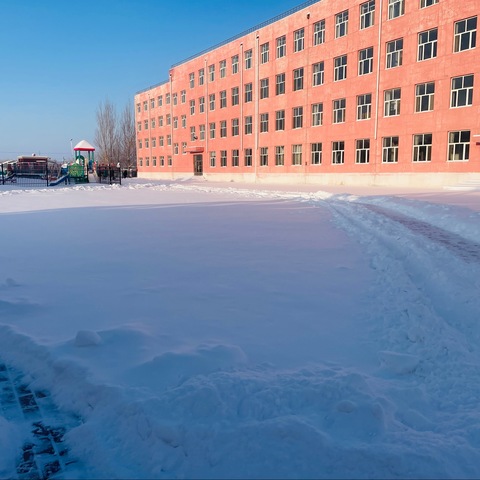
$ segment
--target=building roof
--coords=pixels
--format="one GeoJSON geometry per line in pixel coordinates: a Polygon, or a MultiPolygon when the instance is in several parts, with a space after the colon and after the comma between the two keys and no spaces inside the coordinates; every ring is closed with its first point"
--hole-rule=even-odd
{"type": "Polygon", "coordinates": [[[74,148],[74,151],[95,151],[95,149],[90,143],[85,140],[81,140],[74,148]]]}

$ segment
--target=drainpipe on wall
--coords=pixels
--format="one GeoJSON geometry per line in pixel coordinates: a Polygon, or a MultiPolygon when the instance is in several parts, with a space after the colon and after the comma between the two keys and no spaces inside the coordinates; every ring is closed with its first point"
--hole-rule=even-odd
{"type": "Polygon", "coordinates": [[[209,135],[210,133],[208,119],[209,104],[208,91],[209,73],[207,70],[207,58],[204,59],[204,106],[205,112],[204,110],[205,120],[205,132],[204,130],[205,138],[205,153],[206,157],[203,162],[208,162],[208,166],[210,166],[210,153],[208,149],[209,147],[209,135]]]}
{"type": "MultiPolygon", "coordinates": [[[[172,158],[171,173],[172,179],[174,179],[174,168],[173,164],[174,160],[174,146],[175,142],[173,126],[173,75],[171,70],[169,73],[169,80],[170,102],[170,121],[171,151],[171,160],[172,158]]],[[[167,160],[168,163],[168,157],[167,160]]]]}
{"type": "Polygon", "coordinates": [[[254,182],[257,183],[257,166],[259,155],[258,157],[259,139],[259,130],[258,126],[259,118],[259,68],[260,61],[259,56],[259,36],[257,33],[256,37],[255,48],[256,49],[255,56],[255,60],[256,64],[254,80],[255,84],[255,88],[254,92],[255,98],[254,118],[253,123],[255,129],[254,134],[254,152],[253,156],[254,168],[254,182]]]}
{"type": "MultiPolygon", "coordinates": [[[[312,40],[310,37],[311,33],[310,30],[310,13],[308,12],[306,16],[307,20],[307,34],[305,39],[307,43],[306,56],[306,62],[304,79],[306,84],[304,106],[305,104],[305,111],[304,118],[306,122],[311,118],[311,113],[308,109],[309,105],[308,99],[310,80],[312,77],[312,72],[309,58],[310,48],[312,44],[312,40]]],[[[305,136],[304,137],[304,141],[306,149],[305,154],[305,159],[303,168],[304,178],[304,183],[307,183],[308,148],[309,144],[309,127],[304,127],[305,136]]]]}
{"type": "Polygon", "coordinates": [[[377,56],[377,72],[376,76],[375,99],[375,109],[374,132],[374,153],[373,157],[374,169],[374,176],[377,172],[377,144],[378,146],[377,138],[378,134],[379,112],[379,106],[380,102],[379,95],[380,78],[381,66],[381,39],[382,33],[383,11],[383,1],[380,1],[378,28],[377,56]]]}

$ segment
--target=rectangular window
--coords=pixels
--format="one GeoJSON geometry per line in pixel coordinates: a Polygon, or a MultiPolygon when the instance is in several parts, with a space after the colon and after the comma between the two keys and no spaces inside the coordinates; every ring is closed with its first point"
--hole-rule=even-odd
{"type": "Polygon", "coordinates": [[[153,157],[152,158],[152,163],[155,168],[157,165],[157,157],[155,156],[153,157]]]}
{"type": "Polygon", "coordinates": [[[171,146],[172,144],[172,137],[171,135],[167,135],[167,146],[171,146]]]}
{"type": "Polygon", "coordinates": [[[239,134],[239,119],[237,118],[235,118],[231,120],[232,130],[232,136],[238,136],[239,134]]]}
{"type": "Polygon", "coordinates": [[[312,143],[311,146],[311,164],[314,165],[320,165],[322,161],[322,143],[312,143]]]}
{"type": "Polygon", "coordinates": [[[154,117],[151,121],[151,127],[152,129],[156,128],[156,120],[154,117]]]}
{"type": "Polygon", "coordinates": [[[210,111],[216,110],[215,109],[215,94],[210,94],[209,97],[209,107],[210,111]]]}
{"type": "Polygon", "coordinates": [[[143,101],[144,111],[148,111],[148,103],[147,101],[143,101]]]}
{"type": "Polygon", "coordinates": [[[164,146],[164,136],[159,136],[159,146],[162,147],[164,146]]]}
{"type": "Polygon", "coordinates": [[[174,117],[173,118],[173,128],[176,129],[178,128],[178,117],[176,116],[174,117]]]}
{"type": "Polygon", "coordinates": [[[454,48],[454,52],[458,52],[475,48],[476,46],[477,20],[477,16],[455,22],[454,48]]]}
{"type": "Polygon", "coordinates": [[[226,60],[222,60],[219,62],[219,66],[220,78],[225,78],[226,76],[226,66],[227,64],[226,60]]]}
{"type": "Polygon", "coordinates": [[[196,140],[197,140],[196,131],[196,130],[195,126],[191,126],[190,129],[190,139],[192,142],[196,140]]]}
{"type": "Polygon", "coordinates": [[[386,43],[386,69],[397,67],[402,65],[403,59],[403,39],[397,39],[386,43]]]}
{"type": "Polygon", "coordinates": [[[314,46],[322,44],[325,42],[325,19],[322,19],[314,24],[313,27],[313,44],[314,46]]]}
{"type": "Polygon", "coordinates": [[[292,124],[292,128],[294,129],[303,127],[303,107],[299,106],[301,107],[294,107],[292,113],[293,113],[292,124]]]}
{"type": "Polygon", "coordinates": [[[210,166],[211,168],[215,168],[216,164],[216,152],[210,152],[210,166]]]}
{"type": "Polygon", "coordinates": [[[276,41],[276,57],[279,58],[284,57],[286,54],[286,36],[284,35],[282,36],[277,38],[276,41]]]}
{"type": "Polygon", "coordinates": [[[302,145],[300,144],[295,144],[297,145],[292,145],[292,165],[301,166],[302,164],[302,145]]]}
{"type": "Polygon", "coordinates": [[[344,164],[344,141],[335,141],[333,142],[332,143],[332,164],[344,164]]]}
{"type": "Polygon", "coordinates": [[[171,125],[171,116],[172,115],[168,114],[166,116],[166,125],[171,125]]]}
{"type": "Polygon", "coordinates": [[[343,55],[334,59],[334,81],[338,81],[343,80],[347,78],[347,55],[343,55]]]}
{"type": "Polygon", "coordinates": [[[390,20],[398,17],[404,15],[404,0],[389,0],[388,11],[388,19],[390,20]]]}
{"type": "Polygon", "coordinates": [[[323,123],[323,103],[315,103],[317,104],[312,104],[311,108],[312,110],[312,126],[321,126],[323,123]]]}
{"type": "Polygon", "coordinates": [[[426,134],[415,134],[413,137],[413,162],[427,162],[431,161],[432,145],[432,136],[431,132],[426,134]]]}
{"type": "Polygon", "coordinates": [[[222,167],[226,167],[227,165],[227,151],[225,150],[221,150],[220,153],[220,166],[222,167]]]}
{"type": "Polygon", "coordinates": [[[173,93],[173,105],[176,106],[178,102],[178,97],[177,93],[173,93]]]}
{"type": "Polygon", "coordinates": [[[221,138],[225,138],[227,135],[227,122],[226,120],[222,120],[221,122],[220,120],[220,136],[221,138]]]}
{"type": "Polygon", "coordinates": [[[357,120],[363,120],[370,119],[371,117],[372,97],[371,93],[367,94],[357,95],[357,120]]]}
{"type": "Polygon", "coordinates": [[[174,143],[174,155],[178,155],[179,153],[179,145],[178,143],[174,143]]]}
{"type": "Polygon", "coordinates": [[[227,106],[227,92],[228,91],[224,90],[220,92],[220,108],[226,108],[227,106]]]}
{"type": "Polygon", "coordinates": [[[145,162],[145,164],[147,167],[150,166],[150,158],[148,157],[146,157],[145,162]]]}
{"type": "Polygon", "coordinates": [[[144,123],[144,129],[147,130],[148,130],[149,127],[148,120],[145,120],[144,123]]]}
{"type": "Polygon", "coordinates": [[[267,78],[260,80],[260,99],[268,98],[269,96],[269,79],[267,78]]]}
{"type": "Polygon", "coordinates": [[[158,119],[158,123],[159,127],[163,127],[164,123],[164,119],[163,115],[161,116],[159,116],[158,119]]]}
{"type": "Polygon", "coordinates": [[[322,61],[312,65],[312,72],[313,78],[312,85],[314,86],[318,86],[323,84],[324,82],[324,62],[322,61]]]}
{"type": "Polygon", "coordinates": [[[269,60],[269,42],[268,42],[266,43],[265,43],[260,46],[261,56],[261,64],[264,64],[268,62],[269,60]]]}
{"type": "Polygon", "coordinates": [[[198,84],[201,85],[199,86],[204,85],[204,78],[205,72],[203,68],[198,71],[198,84]]]}
{"type": "Polygon", "coordinates": [[[145,148],[149,148],[149,139],[145,139],[145,148]]]}
{"type": "Polygon", "coordinates": [[[384,137],[382,140],[382,163],[397,163],[398,159],[399,137],[397,136],[393,136],[391,137],[384,137]]]}
{"type": "Polygon", "coordinates": [[[138,102],[136,106],[137,110],[137,113],[140,113],[141,111],[141,104],[139,103],[138,102]]]}
{"type": "Polygon", "coordinates": [[[421,0],[420,3],[420,8],[425,8],[427,7],[438,3],[438,0],[421,0]]]}
{"type": "Polygon", "coordinates": [[[231,102],[232,106],[239,105],[239,87],[233,87],[231,91],[232,93],[231,98],[231,102]]]}
{"type": "Polygon", "coordinates": [[[268,147],[261,147],[260,152],[260,166],[268,166],[268,147]]]}
{"type": "Polygon", "coordinates": [[[195,84],[195,75],[194,73],[190,73],[189,76],[189,84],[190,88],[194,88],[195,84]]]}
{"type": "Polygon", "coordinates": [[[375,15],[375,0],[370,0],[360,5],[360,29],[368,28],[374,25],[375,15]]]}
{"type": "Polygon", "coordinates": [[[335,15],[335,38],[339,38],[344,36],[347,35],[348,31],[348,10],[339,13],[335,15]]]}
{"type": "Polygon", "coordinates": [[[186,90],[182,90],[181,93],[181,103],[184,104],[186,103],[186,90]]]}
{"type": "Polygon", "coordinates": [[[304,27],[300,29],[295,31],[294,34],[294,52],[298,52],[303,50],[304,48],[304,27]]]}
{"type": "Polygon", "coordinates": [[[356,141],[356,163],[359,164],[365,164],[369,163],[370,147],[370,140],[368,139],[359,139],[357,140],[356,141]]]}
{"type": "Polygon", "coordinates": [[[141,149],[142,149],[142,141],[140,138],[138,141],[138,148],[141,149]]]}
{"type": "Polygon", "coordinates": [[[172,166],[173,164],[172,156],[168,155],[170,156],[167,156],[167,158],[168,166],[172,166]]]}
{"type": "Polygon", "coordinates": [[[164,156],[160,156],[160,166],[162,166],[162,168],[165,164],[165,160],[164,156]]]}
{"type": "Polygon", "coordinates": [[[245,70],[252,68],[252,58],[253,54],[252,49],[248,49],[250,50],[245,51],[244,55],[245,59],[245,70]]]}
{"type": "Polygon", "coordinates": [[[253,163],[252,162],[252,156],[253,158],[252,152],[252,148],[245,148],[244,153],[244,163],[245,167],[251,167],[253,163]]]}
{"type": "Polygon", "coordinates": [[[269,128],[269,113],[263,113],[261,114],[260,115],[260,133],[264,133],[268,132],[269,128]]]}
{"type": "Polygon", "coordinates": [[[232,152],[232,167],[239,167],[239,150],[237,149],[233,149],[232,152]]]}
{"type": "Polygon", "coordinates": [[[253,87],[252,83],[248,83],[246,84],[245,85],[245,103],[252,102],[253,98],[253,87]]]}
{"type": "Polygon", "coordinates": [[[239,56],[237,55],[235,55],[231,57],[232,70],[232,74],[236,74],[238,73],[239,61],[239,56]]]}
{"type": "Polygon", "coordinates": [[[416,95],[415,112],[419,112],[432,111],[434,108],[434,102],[435,82],[429,82],[416,85],[416,95]]]}
{"type": "Polygon", "coordinates": [[[451,87],[451,107],[454,108],[467,106],[471,106],[473,102],[474,75],[465,75],[461,76],[452,78],[451,87]]]}
{"type": "Polygon", "coordinates": [[[342,99],[338,99],[333,101],[333,123],[343,123],[345,122],[346,112],[346,100],[347,99],[343,98],[342,99]]]}
{"type": "Polygon", "coordinates": [[[137,125],[137,131],[141,131],[141,122],[138,122],[137,125]]]}
{"type": "Polygon", "coordinates": [[[155,100],[153,97],[150,101],[150,108],[153,108],[151,109],[155,108],[155,100]]]}
{"type": "Polygon", "coordinates": [[[195,113],[195,100],[190,100],[190,115],[194,115],[195,113]]]}
{"type": "Polygon", "coordinates": [[[157,106],[160,107],[163,105],[163,95],[159,95],[161,96],[158,96],[157,101],[157,106]]]}
{"type": "Polygon", "coordinates": [[[433,58],[437,57],[437,50],[438,28],[432,29],[418,34],[418,61],[422,61],[433,58]]]}
{"type": "Polygon", "coordinates": [[[373,47],[369,47],[358,51],[358,75],[363,75],[367,74],[372,73],[373,69],[373,47]]]}
{"type": "Polygon", "coordinates": [[[278,110],[280,111],[276,111],[276,131],[280,131],[285,130],[285,110],[278,110]]]}
{"type": "Polygon", "coordinates": [[[214,66],[213,64],[208,67],[209,69],[209,81],[212,82],[215,80],[215,64],[214,66]]]}
{"type": "Polygon", "coordinates": [[[448,161],[465,161],[469,160],[470,142],[470,131],[453,131],[449,132],[448,143],[448,161]]]}
{"type": "Polygon", "coordinates": [[[295,91],[303,89],[303,85],[304,69],[302,66],[301,68],[295,69],[293,72],[293,90],[295,91]]]}
{"type": "Polygon", "coordinates": [[[402,90],[399,88],[384,90],[384,117],[392,116],[396,116],[400,115],[401,91],[402,90]]]}
{"type": "Polygon", "coordinates": [[[199,111],[200,113],[204,113],[205,111],[205,97],[200,97],[199,100],[199,111]]]}
{"type": "Polygon", "coordinates": [[[284,166],[284,146],[276,146],[275,149],[275,165],[278,166],[284,166]]]}
{"type": "Polygon", "coordinates": [[[245,129],[244,133],[247,135],[252,134],[253,132],[253,120],[252,116],[246,116],[245,119],[245,129]]]}
{"type": "Polygon", "coordinates": [[[200,140],[205,140],[205,125],[203,124],[201,125],[199,125],[199,134],[200,140]]]}
{"type": "Polygon", "coordinates": [[[276,95],[285,94],[285,73],[281,73],[276,75],[276,95]]]}

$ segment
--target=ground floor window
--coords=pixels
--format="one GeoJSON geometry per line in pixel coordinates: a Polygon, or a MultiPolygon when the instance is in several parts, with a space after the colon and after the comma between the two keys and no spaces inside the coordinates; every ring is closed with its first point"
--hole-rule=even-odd
{"type": "Polygon", "coordinates": [[[227,151],[225,150],[221,150],[220,153],[220,166],[222,167],[226,167],[227,165],[227,151]]]}
{"type": "Polygon", "coordinates": [[[260,166],[268,166],[268,147],[261,147],[260,154],[260,166]]]}
{"type": "Polygon", "coordinates": [[[332,164],[344,164],[344,146],[345,142],[343,141],[335,141],[333,142],[332,143],[332,164]]]}
{"type": "Polygon", "coordinates": [[[320,165],[322,160],[322,143],[312,143],[311,146],[311,161],[312,165],[320,165]]]}
{"type": "Polygon", "coordinates": [[[432,143],[432,133],[427,133],[425,134],[415,134],[413,138],[413,162],[426,162],[431,161],[432,143]]]}
{"type": "Polygon", "coordinates": [[[214,168],[216,165],[216,152],[210,152],[210,167],[214,168]]]}
{"type": "Polygon", "coordinates": [[[244,152],[244,165],[247,167],[251,167],[252,165],[252,148],[246,148],[244,152]]]}
{"type": "Polygon", "coordinates": [[[284,166],[284,146],[276,146],[275,149],[275,165],[278,166],[284,166]]]}
{"type": "Polygon", "coordinates": [[[391,137],[384,137],[382,143],[382,163],[398,163],[398,158],[399,136],[393,136],[391,137]]]}
{"type": "Polygon", "coordinates": [[[469,160],[470,140],[470,131],[455,131],[449,132],[448,143],[448,161],[465,161],[469,160]]]}
{"type": "Polygon", "coordinates": [[[237,149],[233,149],[232,152],[232,166],[235,167],[239,167],[239,150],[237,149]]]}
{"type": "Polygon", "coordinates": [[[365,164],[369,163],[370,145],[370,139],[360,139],[356,140],[356,163],[359,164],[365,164]]]}
{"type": "Polygon", "coordinates": [[[292,165],[302,165],[302,147],[301,143],[296,145],[292,145],[292,165]]]}

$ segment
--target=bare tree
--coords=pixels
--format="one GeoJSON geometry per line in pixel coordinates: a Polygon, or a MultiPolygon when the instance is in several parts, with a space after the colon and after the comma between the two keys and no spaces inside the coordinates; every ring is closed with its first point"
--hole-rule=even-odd
{"type": "Polygon", "coordinates": [[[136,141],[135,118],[132,104],[126,103],[119,122],[119,143],[120,161],[122,168],[130,167],[136,165],[136,141]]]}
{"type": "Polygon", "coordinates": [[[98,159],[100,163],[110,164],[119,162],[118,154],[119,155],[117,116],[115,107],[107,98],[105,101],[100,103],[96,113],[97,123],[97,127],[95,135],[95,141],[98,151],[98,159]]]}

